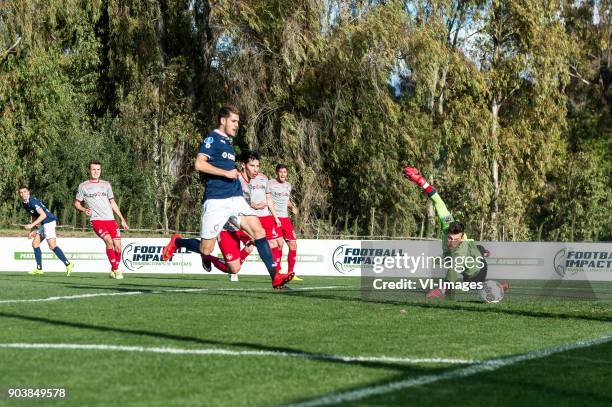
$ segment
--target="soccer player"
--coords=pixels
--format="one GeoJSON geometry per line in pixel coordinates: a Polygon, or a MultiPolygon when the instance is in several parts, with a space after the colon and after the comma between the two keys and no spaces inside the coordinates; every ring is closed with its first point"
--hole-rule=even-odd
{"type": "MultiPolygon", "coordinates": [[[[288,272],[293,274],[296,261],[297,249],[297,240],[295,234],[293,225],[288,213],[289,208],[295,216],[299,209],[290,201],[291,191],[291,184],[287,181],[288,173],[287,167],[281,163],[276,166],[276,178],[268,182],[268,186],[266,192],[270,194],[272,198],[272,205],[275,222],[280,231],[280,236],[277,240],[280,254],[282,255],[283,242],[286,241],[289,249],[288,258],[288,272]]],[[[294,280],[301,281],[302,279],[294,276],[294,280]]]]}
{"type": "Polygon", "coordinates": [[[235,164],[235,154],[232,143],[232,138],[236,136],[239,125],[239,112],[234,106],[225,106],[220,109],[218,116],[218,128],[205,137],[200,147],[195,164],[196,171],[205,173],[205,191],[202,203],[201,230],[200,234],[201,240],[195,239],[184,239],[176,234],[172,236],[168,245],[163,250],[162,255],[163,261],[168,261],[174,253],[177,247],[184,247],[191,252],[199,252],[203,255],[210,255],[214,248],[216,239],[224,225],[229,221],[236,226],[254,238],[254,243],[262,260],[266,266],[272,280],[272,288],[280,289],[293,278],[293,273],[281,274],[276,272],[276,268],[270,248],[265,236],[265,231],[253,210],[244,199],[235,164]]]}
{"type": "MultiPolygon", "coordinates": [[[[464,282],[485,282],[487,274],[487,265],[483,258],[490,254],[481,246],[477,246],[473,239],[468,239],[464,229],[463,223],[455,221],[435,188],[426,181],[416,168],[407,166],[403,169],[404,175],[407,179],[415,183],[421,187],[432,201],[438,218],[442,228],[442,239],[443,257],[452,259],[454,264],[458,264],[454,259],[463,258],[462,274],[464,282]],[[465,262],[467,258],[475,259],[480,259],[480,261],[475,261],[465,262]]],[[[426,298],[440,298],[445,297],[449,299],[453,297],[452,291],[446,291],[440,288],[436,288],[429,291],[426,298]]],[[[456,282],[458,278],[457,267],[451,267],[447,270],[446,281],[452,282],[456,282]]],[[[505,282],[501,283],[504,292],[508,287],[508,284],[505,282]]]]}
{"type": "Polygon", "coordinates": [[[119,227],[114,217],[114,213],[120,218],[122,228],[126,230],[129,228],[125,219],[116,203],[112,188],[110,183],[100,179],[102,169],[100,161],[89,161],[89,166],[88,166],[90,178],[79,185],[74,203],[74,207],[81,212],[85,213],[89,217],[91,225],[94,231],[104,242],[106,246],[106,252],[111,268],[109,277],[116,279],[123,279],[123,275],[119,268],[121,257],[121,241],[119,227]]]}
{"type": "Polygon", "coordinates": [[[278,228],[275,222],[274,209],[272,198],[267,189],[268,179],[265,175],[259,172],[260,164],[260,156],[258,152],[247,150],[242,154],[240,180],[244,196],[247,202],[254,210],[259,219],[261,224],[265,231],[267,239],[271,249],[276,266],[276,271],[279,272],[281,268],[280,266],[282,253],[278,246],[277,238],[280,236],[278,228]]]}
{"type": "Polygon", "coordinates": [[[254,249],[254,243],[251,237],[228,222],[220,233],[218,239],[219,247],[223,256],[223,260],[213,255],[202,255],[203,265],[204,270],[210,272],[212,263],[216,268],[225,273],[229,274],[231,282],[238,282],[238,274],[244,261],[254,249]],[[241,243],[245,246],[240,250],[241,243]]]}
{"type": "Polygon", "coordinates": [[[29,238],[33,239],[32,244],[36,262],[36,268],[27,273],[33,275],[43,275],[42,264],[42,255],[40,246],[41,240],[46,240],[49,247],[64,264],[66,268],[66,275],[69,277],[75,265],[69,262],[60,247],[56,245],[56,230],[57,217],[46,208],[44,204],[30,194],[30,189],[26,186],[21,186],[18,191],[22,201],[22,207],[30,213],[32,221],[24,226],[25,230],[30,230],[29,238]],[[37,228],[37,230],[32,229],[37,228]]]}

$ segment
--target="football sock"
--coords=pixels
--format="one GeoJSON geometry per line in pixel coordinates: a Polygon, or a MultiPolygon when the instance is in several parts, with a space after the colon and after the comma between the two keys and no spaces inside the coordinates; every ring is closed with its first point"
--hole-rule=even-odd
{"type": "Polygon", "coordinates": [[[107,257],[111,265],[111,269],[116,271],[117,267],[115,256],[115,251],[111,248],[107,248],[106,251],[107,257]]]}
{"type": "Polygon", "coordinates": [[[115,258],[117,265],[118,268],[121,263],[121,250],[117,251],[115,251],[115,258]]]}
{"type": "Polygon", "coordinates": [[[241,265],[249,255],[250,253],[246,249],[242,249],[240,253],[240,259],[241,265]]]}
{"type": "Polygon", "coordinates": [[[224,260],[217,257],[217,256],[208,255],[204,257],[209,260],[216,268],[223,272],[228,272],[228,268],[227,265],[224,260]]]}
{"type": "Polygon", "coordinates": [[[191,239],[179,238],[175,240],[175,243],[177,247],[183,247],[187,249],[189,251],[196,253],[200,253],[200,240],[196,239],[191,239]]]}
{"type": "Polygon", "coordinates": [[[271,250],[275,264],[276,268],[275,269],[277,272],[281,270],[281,265],[282,251],[277,247],[273,248],[271,248],[271,250]]]}
{"type": "Polygon", "coordinates": [[[42,256],[41,249],[38,247],[33,249],[37,266],[37,269],[40,270],[42,269],[42,256]]]}
{"type": "Polygon", "coordinates": [[[289,250],[288,257],[288,270],[289,272],[293,272],[295,267],[297,250],[289,250]]]}
{"type": "Polygon", "coordinates": [[[272,254],[269,244],[265,237],[255,240],[254,242],[257,249],[260,257],[264,263],[271,277],[274,278],[276,271],[276,265],[274,260],[272,254]]]}
{"type": "Polygon", "coordinates": [[[59,246],[56,246],[53,250],[53,251],[58,258],[66,265],[69,265],[70,263],[67,259],[63,252],[59,246]]]}

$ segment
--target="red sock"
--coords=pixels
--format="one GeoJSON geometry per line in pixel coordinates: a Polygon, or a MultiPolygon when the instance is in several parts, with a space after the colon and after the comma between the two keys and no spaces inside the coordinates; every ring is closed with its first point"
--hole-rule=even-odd
{"type": "Polygon", "coordinates": [[[116,260],[115,253],[114,249],[110,248],[107,248],[106,251],[107,256],[109,261],[111,265],[111,269],[114,270],[118,269],[117,268],[117,264],[116,260]]]}
{"type": "Polygon", "coordinates": [[[210,260],[213,265],[218,269],[223,272],[228,272],[228,270],[227,265],[223,259],[217,258],[219,257],[208,255],[210,256],[206,256],[208,260],[210,260]]]}
{"type": "Polygon", "coordinates": [[[282,252],[278,247],[271,248],[271,250],[273,255],[273,259],[275,263],[275,271],[277,271],[277,272],[281,270],[281,266],[282,252]]]}
{"type": "Polygon", "coordinates": [[[121,251],[115,251],[115,259],[117,266],[118,269],[121,263],[121,251]]]}
{"type": "Polygon", "coordinates": [[[249,255],[250,254],[246,249],[242,249],[240,253],[240,263],[242,264],[249,255]]]}
{"type": "Polygon", "coordinates": [[[289,272],[293,272],[295,265],[296,261],[296,257],[297,251],[295,250],[289,250],[288,257],[288,270],[289,272]]]}

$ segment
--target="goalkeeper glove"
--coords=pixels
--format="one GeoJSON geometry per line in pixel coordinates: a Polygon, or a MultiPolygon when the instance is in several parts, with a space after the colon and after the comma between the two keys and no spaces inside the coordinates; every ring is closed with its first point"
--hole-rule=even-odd
{"type": "Polygon", "coordinates": [[[404,176],[409,180],[417,184],[423,188],[429,197],[430,196],[437,191],[427,182],[427,181],[420,173],[418,169],[414,167],[406,166],[403,170],[404,176]]]}

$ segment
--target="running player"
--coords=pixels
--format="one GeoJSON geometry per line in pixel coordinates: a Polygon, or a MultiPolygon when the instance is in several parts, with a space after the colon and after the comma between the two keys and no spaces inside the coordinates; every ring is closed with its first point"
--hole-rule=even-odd
{"type": "MultiPolygon", "coordinates": [[[[274,219],[268,209],[268,200],[270,196],[266,192],[268,178],[259,172],[259,154],[255,151],[247,150],[242,153],[241,163],[240,180],[243,195],[248,204],[253,208],[263,227],[276,264],[276,272],[280,270],[280,262],[276,240],[278,236],[274,219]]],[[[213,255],[203,256],[203,268],[207,271],[211,271],[211,262],[217,269],[230,274],[230,281],[238,281],[237,274],[240,270],[242,264],[246,258],[253,250],[253,242],[249,235],[241,231],[228,222],[224,227],[218,238],[218,244],[224,259],[220,259],[213,255]],[[241,252],[240,247],[241,241],[246,246],[241,252]]]]}
{"type": "Polygon", "coordinates": [[[121,257],[121,241],[119,227],[114,217],[113,212],[119,217],[123,229],[127,230],[128,226],[118,206],[115,201],[113,191],[110,183],[100,179],[102,169],[100,161],[91,161],[88,166],[90,178],[79,185],[74,204],[75,208],[89,217],[93,230],[104,242],[106,246],[106,253],[111,266],[109,277],[116,279],[123,279],[123,275],[119,268],[121,257]]]}
{"type": "Polygon", "coordinates": [[[56,245],[56,230],[57,217],[47,209],[43,203],[30,194],[28,186],[21,186],[18,191],[22,201],[22,207],[31,214],[31,222],[25,225],[24,228],[30,231],[29,238],[33,239],[32,244],[36,262],[36,268],[27,273],[33,275],[43,275],[42,264],[42,253],[40,247],[41,240],[46,240],[49,247],[64,264],[66,268],[66,275],[69,277],[73,269],[74,265],[68,261],[60,247],[56,245]],[[37,230],[32,229],[37,228],[37,230]]]}
{"type": "MultiPolygon", "coordinates": [[[[439,220],[442,227],[442,239],[443,257],[455,259],[463,258],[462,265],[463,270],[462,275],[464,282],[485,282],[487,274],[487,264],[484,258],[490,253],[481,246],[477,246],[473,239],[468,239],[463,223],[454,221],[453,217],[449,211],[434,187],[425,180],[416,168],[407,166],[403,169],[404,175],[407,179],[415,183],[423,188],[425,192],[432,201],[439,220]],[[479,261],[473,261],[467,262],[468,257],[479,261]]],[[[429,291],[426,298],[440,298],[444,297],[452,299],[453,294],[451,290],[446,291],[440,288],[436,288],[429,291]]],[[[452,282],[456,282],[458,278],[458,273],[455,267],[451,267],[447,270],[446,281],[452,282]]],[[[501,283],[504,292],[508,288],[508,284],[505,282],[501,283]]],[[[454,260],[452,264],[459,264],[454,260]]]]}
{"type": "MultiPolygon", "coordinates": [[[[291,191],[291,184],[287,181],[288,173],[287,167],[281,163],[276,166],[276,178],[268,182],[268,186],[266,192],[271,195],[273,212],[276,224],[280,231],[280,236],[277,240],[280,253],[282,254],[282,248],[285,240],[289,248],[288,259],[288,272],[293,274],[296,261],[297,249],[297,240],[292,222],[289,216],[288,209],[290,209],[294,215],[297,215],[299,209],[290,201],[291,191]]],[[[295,280],[300,281],[303,279],[294,277],[295,280]]]]}
{"type": "Polygon", "coordinates": [[[259,219],[261,224],[265,231],[267,239],[271,249],[276,266],[276,271],[279,272],[281,268],[280,266],[282,253],[279,248],[277,240],[280,235],[275,222],[274,209],[271,195],[267,190],[268,178],[263,174],[259,172],[260,164],[260,156],[258,152],[247,150],[242,155],[240,181],[244,196],[247,202],[254,210],[259,219]]]}
{"type": "Polygon", "coordinates": [[[239,125],[239,112],[235,107],[225,106],[219,110],[218,119],[218,128],[206,136],[201,144],[195,165],[196,171],[206,174],[205,191],[202,203],[201,229],[200,234],[201,240],[195,239],[184,239],[176,234],[172,236],[168,245],[163,249],[162,256],[164,261],[170,260],[177,247],[184,247],[191,252],[200,252],[203,256],[210,255],[214,248],[216,239],[224,226],[228,221],[254,238],[254,244],[271,277],[273,288],[280,289],[293,278],[293,273],[283,274],[277,273],[271,250],[265,236],[265,232],[253,210],[245,201],[238,178],[239,174],[235,167],[235,154],[232,144],[232,138],[236,136],[239,125]]]}

